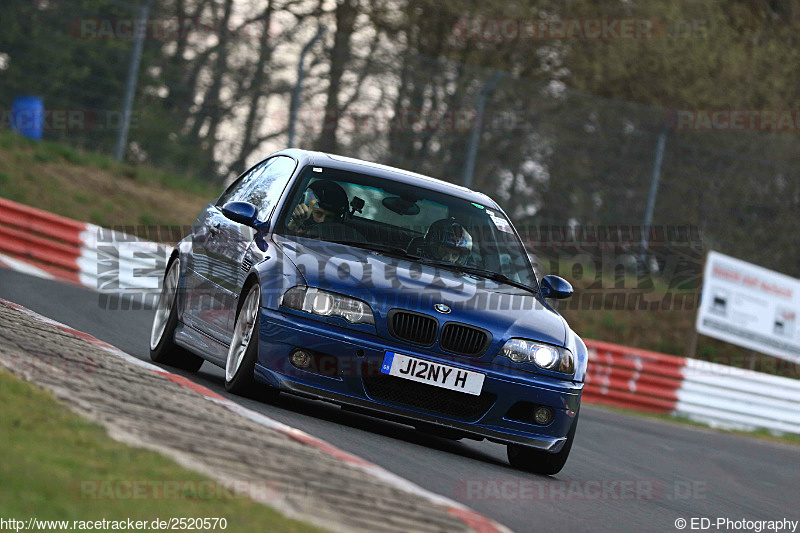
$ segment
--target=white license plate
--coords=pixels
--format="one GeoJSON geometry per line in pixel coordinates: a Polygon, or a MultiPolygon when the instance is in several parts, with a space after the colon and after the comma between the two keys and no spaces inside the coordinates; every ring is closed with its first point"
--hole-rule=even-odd
{"type": "Polygon", "coordinates": [[[451,390],[462,392],[473,395],[481,395],[485,375],[480,373],[457,368],[392,352],[387,352],[381,367],[382,373],[423,383],[451,390]]]}

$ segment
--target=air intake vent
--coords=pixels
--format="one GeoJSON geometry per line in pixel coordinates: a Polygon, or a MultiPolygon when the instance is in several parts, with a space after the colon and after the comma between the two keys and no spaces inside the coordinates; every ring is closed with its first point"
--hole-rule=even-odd
{"type": "Polygon", "coordinates": [[[491,341],[491,336],[487,331],[471,326],[452,322],[447,324],[443,327],[439,342],[440,348],[444,351],[456,354],[474,357],[482,355],[486,350],[491,341]]]}
{"type": "Polygon", "coordinates": [[[462,392],[448,390],[392,376],[363,378],[364,387],[367,393],[372,399],[389,404],[413,409],[454,419],[469,421],[476,421],[483,417],[497,400],[497,396],[485,391],[479,396],[470,395],[462,392]]]}
{"type": "Polygon", "coordinates": [[[426,315],[404,311],[393,310],[388,313],[388,327],[391,334],[396,338],[407,342],[424,346],[431,346],[435,341],[438,328],[438,323],[436,319],[426,315]]]}
{"type": "Polygon", "coordinates": [[[248,273],[252,267],[253,266],[253,262],[246,258],[242,261],[240,268],[244,273],[248,273]]]}

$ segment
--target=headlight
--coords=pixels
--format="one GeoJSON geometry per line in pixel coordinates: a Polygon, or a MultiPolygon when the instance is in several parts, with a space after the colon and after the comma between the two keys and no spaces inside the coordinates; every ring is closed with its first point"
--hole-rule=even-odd
{"type": "Polygon", "coordinates": [[[530,362],[544,369],[569,374],[574,372],[573,354],[568,349],[522,339],[511,339],[505,343],[499,354],[506,357],[514,362],[519,363],[530,362]]]}
{"type": "Polygon", "coordinates": [[[337,294],[318,289],[298,286],[288,290],[281,298],[281,306],[322,316],[338,316],[353,324],[360,324],[365,323],[374,325],[374,320],[371,308],[365,302],[337,294]]]}

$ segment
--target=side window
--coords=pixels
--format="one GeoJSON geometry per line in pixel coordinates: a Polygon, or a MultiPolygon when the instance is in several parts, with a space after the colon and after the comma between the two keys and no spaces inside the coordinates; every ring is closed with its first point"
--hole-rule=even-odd
{"type": "Polygon", "coordinates": [[[263,166],[266,162],[262,162],[248,170],[234,181],[218,199],[215,205],[220,207],[229,202],[235,200],[234,198],[251,179],[263,166]]]}
{"type": "Polygon", "coordinates": [[[279,156],[270,159],[255,173],[250,186],[243,187],[243,196],[239,200],[250,202],[259,209],[259,218],[264,218],[268,216],[275,205],[279,200],[286,185],[295,167],[295,161],[289,157],[279,156]]]}
{"type": "Polygon", "coordinates": [[[273,206],[278,202],[285,187],[295,167],[295,161],[289,157],[279,156],[266,160],[249,171],[221,197],[217,205],[222,205],[230,201],[244,201],[254,204],[258,209],[260,218],[266,217],[270,212],[273,206]]]}

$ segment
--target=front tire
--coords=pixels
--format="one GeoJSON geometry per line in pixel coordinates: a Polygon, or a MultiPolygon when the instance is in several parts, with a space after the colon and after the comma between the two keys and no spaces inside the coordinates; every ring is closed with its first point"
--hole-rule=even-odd
{"type": "Polygon", "coordinates": [[[178,323],[177,308],[177,299],[180,268],[180,258],[175,258],[169,265],[166,272],[151,331],[150,348],[150,358],[154,362],[171,366],[192,372],[198,371],[204,360],[200,357],[179,346],[174,343],[174,334],[178,323]]]}
{"type": "Polygon", "coordinates": [[[560,472],[568,459],[575,436],[578,420],[578,413],[573,421],[572,425],[567,435],[567,439],[561,451],[554,453],[534,449],[515,444],[507,444],[507,454],[509,462],[514,468],[537,474],[548,475],[554,475],[560,472]]]}
{"type": "MultiPolygon", "coordinates": [[[[234,328],[234,333],[228,353],[225,370],[225,387],[227,391],[238,395],[253,396],[255,392],[254,370],[258,357],[259,331],[259,320],[261,296],[260,283],[254,282],[248,284],[242,294],[238,308],[234,328]]],[[[279,392],[275,389],[269,389],[268,399],[273,399],[279,392]]]]}

